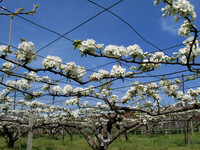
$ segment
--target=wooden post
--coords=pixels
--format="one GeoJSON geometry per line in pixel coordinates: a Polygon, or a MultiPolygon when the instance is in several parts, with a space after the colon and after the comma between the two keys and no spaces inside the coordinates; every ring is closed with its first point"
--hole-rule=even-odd
{"type": "Polygon", "coordinates": [[[65,131],[64,133],[65,129],[64,131],[64,125],[62,125],[62,144],[64,147],[64,137],[65,131]]]}
{"type": "Polygon", "coordinates": [[[28,137],[27,146],[27,150],[32,150],[32,146],[33,132],[33,114],[30,114],[29,119],[29,128],[28,137]]]}
{"type": "MultiPolygon", "coordinates": [[[[14,97],[14,104],[13,108],[15,111],[16,105],[16,92],[15,90],[14,97]]],[[[17,78],[16,81],[17,83],[17,78]]]]}
{"type": "Polygon", "coordinates": [[[190,120],[190,130],[193,135],[194,133],[194,131],[193,122],[194,121],[190,120]]]}
{"type": "Polygon", "coordinates": [[[97,146],[97,139],[95,135],[94,136],[94,141],[97,146]]]}
{"type": "Polygon", "coordinates": [[[19,133],[18,134],[19,146],[19,150],[21,150],[21,126],[19,125],[18,131],[19,133]]]}
{"type": "Polygon", "coordinates": [[[55,96],[53,96],[53,106],[55,103],[55,96]]]}
{"type": "Polygon", "coordinates": [[[184,93],[184,75],[182,73],[182,85],[183,95],[184,93]]]}

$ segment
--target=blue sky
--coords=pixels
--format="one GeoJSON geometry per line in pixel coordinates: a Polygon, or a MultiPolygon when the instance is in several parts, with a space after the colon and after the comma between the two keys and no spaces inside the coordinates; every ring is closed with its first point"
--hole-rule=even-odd
{"type": "MultiPolygon", "coordinates": [[[[137,32],[143,36],[147,40],[161,49],[170,47],[181,43],[185,39],[178,36],[177,32],[182,22],[176,23],[173,21],[173,17],[162,18],[162,14],[161,9],[164,5],[153,6],[153,0],[125,0],[112,8],[110,10],[118,15],[135,28],[137,32]]],[[[21,15],[25,18],[45,27],[55,31],[61,34],[65,33],[102,11],[103,9],[85,0],[59,0],[55,1],[45,0],[4,0],[0,5],[5,7],[11,11],[13,11],[18,8],[25,7],[25,11],[33,10],[32,9],[33,4],[39,4],[40,6],[35,15],[21,15]]],[[[110,13],[106,11],[95,18],[69,34],[65,36],[73,40],[79,39],[84,40],[89,38],[96,40],[97,43],[103,43],[106,45],[112,44],[117,45],[122,45],[126,47],[130,45],[137,44],[145,51],[151,52],[152,51],[156,51],[157,49],[145,42],[128,26],[110,13]]],[[[35,45],[36,51],[50,42],[59,37],[59,36],[49,32],[17,17],[14,16],[12,32],[12,45],[17,46],[20,42],[19,38],[23,38],[28,41],[32,41],[35,45]]],[[[81,58],[78,51],[73,51],[73,47],[72,42],[62,38],[53,44],[42,50],[38,54],[42,56],[52,55],[61,57],[64,62],[76,62],[77,65],[82,65],[87,69],[111,62],[112,60],[89,57],[85,58],[81,58]]],[[[10,18],[7,16],[1,16],[0,42],[8,43],[9,36],[9,24],[10,18]]],[[[187,68],[176,66],[167,66],[163,65],[161,69],[150,74],[162,74],[186,69],[187,68]]],[[[92,0],[106,8],[119,1],[117,0],[108,0],[106,1],[92,0]]],[[[199,0],[190,0],[196,7],[197,16],[199,16],[200,12],[198,7],[200,4],[199,0]]],[[[33,64],[34,67],[41,67],[41,63],[42,59],[38,57],[38,61],[33,64]]],[[[191,86],[200,85],[198,80],[194,83],[192,82],[186,83],[186,86],[191,86]]],[[[144,79],[138,79],[144,82],[159,79],[157,78],[146,78],[144,79]]],[[[166,51],[167,54],[172,54],[173,51],[178,51],[178,48],[166,51]]],[[[122,83],[117,83],[112,86],[115,87],[119,87],[122,83]]],[[[122,84],[125,85],[129,85],[132,83],[127,81],[122,84]]],[[[111,65],[103,68],[110,70],[111,65]]],[[[199,22],[199,17],[197,17],[197,22],[199,22]]],[[[195,24],[198,28],[199,24],[195,24]]],[[[137,79],[133,79],[135,82],[137,79]]]]}

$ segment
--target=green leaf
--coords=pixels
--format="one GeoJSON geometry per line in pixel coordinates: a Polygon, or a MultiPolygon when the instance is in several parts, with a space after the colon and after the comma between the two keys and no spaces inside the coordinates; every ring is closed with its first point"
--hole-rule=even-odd
{"type": "Polygon", "coordinates": [[[26,40],[22,38],[20,38],[21,43],[22,42],[26,42],[26,40]]]}
{"type": "Polygon", "coordinates": [[[165,76],[163,75],[161,78],[161,80],[165,80],[165,76]]]}
{"type": "Polygon", "coordinates": [[[78,47],[79,49],[82,43],[82,41],[80,40],[75,40],[73,44],[74,48],[74,50],[78,49],[78,47]]]}

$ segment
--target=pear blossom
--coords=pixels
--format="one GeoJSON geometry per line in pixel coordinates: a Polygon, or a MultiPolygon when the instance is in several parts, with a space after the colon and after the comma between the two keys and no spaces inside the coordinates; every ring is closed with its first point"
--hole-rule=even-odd
{"type": "Polygon", "coordinates": [[[0,47],[0,55],[4,55],[9,52],[10,53],[12,53],[14,51],[10,49],[9,48],[7,45],[3,45],[1,46],[0,47]]]}
{"type": "Polygon", "coordinates": [[[101,91],[102,96],[105,97],[109,96],[110,94],[110,92],[108,90],[104,89],[101,91]]]}
{"type": "Polygon", "coordinates": [[[106,46],[106,48],[104,50],[104,54],[107,56],[113,56],[119,58],[117,57],[127,56],[127,51],[125,47],[123,46],[109,45],[110,46],[106,46]]]}
{"type": "Polygon", "coordinates": [[[140,45],[135,44],[131,46],[129,46],[127,47],[128,55],[133,58],[139,57],[137,58],[141,59],[143,58],[143,50],[138,46],[140,45]]]}
{"type": "Polygon", "coordinates": [[[111,102],[117,102],[118,100],[118,96],[116,95],[112,95],[110,99],[111,102]]]}
{"type": "Polygon", "coordinates": [[[20,43],[18,47],[18,51],[19,52],[15,53],[16,57],[18,60],[19,61],[24,63],[28,63],[28,64],[32,62],[32,60],[36,60],[37,58],[37,54],[35,52],[34,44],[31,42],[27,42],[25,41],[21,43],[21,45],[20,43]]]}
{"type": "Polygon", "coordinates": [[[109,77],[109,72],[105,70],[102,69],[97,72],[99,73],[92,73],[89,78],[91,80],[96,81],[100,81],[105,78],[108,77],[109,77]]]}
{"type": "Polygon", "coordinates": [[[52,56],[48,55],[43,61],[42,63],[44,68],[46,69],[53,68],[57,69],[61,69],[62,59],[61,58],[56,56],[52,56]]]}
{"type": "Polygon", "coordinates": [[[54,93],[61,94],[62,92],[62,88],[59,86],[54,86],[52,89],[53,94],[54,93]]]}
{"type": "Polygon", "coordinates": [[[20,79],[22,80],[18,80],[17,82],[22,89],[24,90],[28,90],[32,87],[31,86],[30,82],[26,79],[20,79]]]}
{"type": "Polygon", "coordinates": [[[73,89],[70,85],[66,85],[63,89],[63,91],[62,89],[63,94],[72,94],[73,93],[73,89]]]}
{"type": "Polygon", "coordinates": [[[5,71],[12,72],[14,68],[14,64],[9,62],[5,62],[4,64],[3,62],[3,70],[5,71]]]}
{"type": "Polygon", "coordinates": [[[124,77],[126,74],[126,69],[121,67],[121,66],[118,65],[114,65],[110,73],[111,76],[119,78],[120,77],[124,77]]]}
{"type": "Polygon", "coordinates": [[[80,99],[76,97],[73,97],[71,98],[65,101],[67,102],[64,104],[68,105],[66,106],[75,104],[79,103],[80,99]]]}
{"type": "MultiPolygon", "coordinates": [[[[96,53],[95,48],[96,50],[96,45],[94,40],[92,39],[87,39],[87,40],[82,42],[82,44],[81,44],[79,49],[81,54],[83,55],[85,53],[91,54],[95,54],[96,53]]],[[[99,46],[100,48],[100,45],[99,46]]]]}
{"type": "Polygon", "coordinates": [[[71,115],[76,118],[78,118],[79,114],[80,113],[78,109],[76,110],[71,112],[71,115]]]}
{"type": "Polygon", "coordinates": [[[48,84],[44,84],[42,88],[42,90],[46,91],[50,90],[51,86],[48,84]]]}
{"type": "Polygon", "coordinates": [[[67,63],[61,66],[62,69],[65,73],[67,75],[80,81],[82,81],[83,77],[85,76],[86,72],[85,68],[82,66],[77,66],[74,62],[70,62],[68,63],[67,63]]]}
{"type": "Polygon", "coordinates": [[[10,86],[6,88],[13,92],[14,91],[16,91],[14,90],[19,88],[19,84],[18,83],[20,82],[9,80],[6,82],[6,85],[10,86]],[[13,88],[12,89],[12,87],[13,87],[13,88]]]}

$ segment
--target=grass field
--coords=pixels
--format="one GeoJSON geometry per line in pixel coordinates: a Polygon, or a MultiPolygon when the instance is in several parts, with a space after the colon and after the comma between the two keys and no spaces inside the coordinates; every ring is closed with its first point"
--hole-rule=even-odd
{"type": "MultiPolygon", "coordinates": [[[[145,135],[136,135],[130,134],[129,137],[130,142],[125,142],[125,139],[123,135],[109,146],[108,150],[200,150],[200,133],[194,133],[194,135],[191,135],[191,144],[189,145],[185,145],[184,142],[184,136],[183,134],[161,135],[157,135],[149,137],[145,135]]],[[[73,141],[71,142],[68,136],[65,137],[64,146],[62,144],[61,136],[57,136],[56,135],[54,139],[51,139],[47,136],[42,136],[36,139],[35,137],[33,140],[33,150],[91,150],[91,149],[82,135],[75,134],[74,136],[73,134],[73,141]]],[[[0,150],[12,150],[6,148],[6,145],[3,137],[0,137],[0,150]]],[[[22,149],[25,150],[26,148],[26,142],[27,138],[22,138],[22,149]]],[[[15,144],[14,150],[18,150],[18,140],[15,144]]]]}

